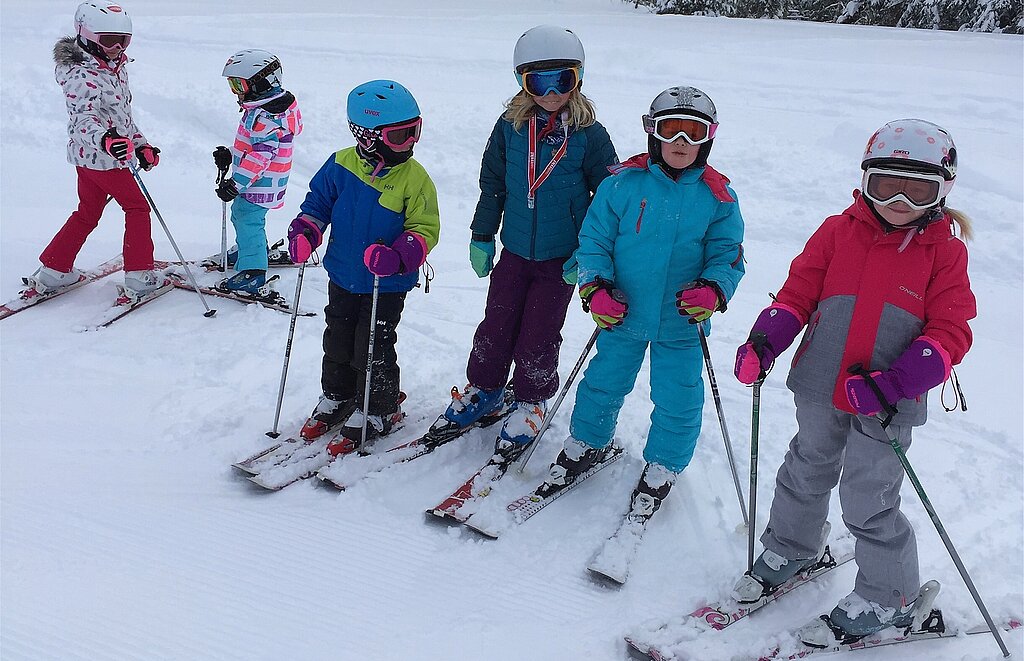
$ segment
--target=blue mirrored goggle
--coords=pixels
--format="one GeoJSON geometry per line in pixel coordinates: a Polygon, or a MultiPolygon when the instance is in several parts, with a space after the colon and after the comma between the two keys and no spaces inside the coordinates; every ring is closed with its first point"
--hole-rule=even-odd
{"type": "Polygon", "coordinates": [[[544,96],[550,92],[558,94],[567,94],[573,90],[579,85],[583,74],[582,67],[565,67],[563,68],[529,71],[522,73],[517,73],[517,79],[523,89],[532,96],[544,96]]]}

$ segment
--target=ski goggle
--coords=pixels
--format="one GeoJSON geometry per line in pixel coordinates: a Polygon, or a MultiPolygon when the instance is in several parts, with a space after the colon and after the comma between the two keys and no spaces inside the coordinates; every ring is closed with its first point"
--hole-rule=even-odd
{"type": "Polygon", "coordinates": [[[125,34],[98,34],[98,42],[104,49],[111,49],[120,46],[122,50],[127,48],[131,40],[131,35],[125,34]]]}
{"type": "Polygon", "coordinates": [[[578,86],[582,78],[582,67],[565,67],[563,68],[528,71],[516,74],[518,81],[523,89],[532,96],[542,97],[551,92],[558,94],[568,94],[578,86]]]}
{"type": "Polygon", "coordinates": [[[230,89],[237,95],[244,95],[250,90],[249,85],[246,79],[238,77],[228,77],[227,79],[230,89]]]}
{"type": "Polygon", "coordinates": [[[708,120],[690,115],[670,115],[655,117],[644,115],[642,119],[644,130],[662,142],[670,143],[682,136],[690,145],[700,145],[713,139],[719,125],[708,120]]]}
{"type": "Polygon", "coordinates": [[[417,117],[412,120],[372,129],[357,125],[350,121],[349,128],[359,143],[366,149],[372,148],[374,142],[379,139],[388,147],[394,151],[401,152],[409,150],[419,140],[421,133],[422,121],[421,117],[417,117]]]}
{"type": "Polygon", "coordinates": [[[864,195],[874,203],[885,206],[896,201],[902,201],[914,210],[924,210],[933,207],[948,193],[952,186],[952,181],[947,182],[943,176],[938,174],[919,173],[870,167],[866,170],[863,177],[862,188],[864,195]]]}

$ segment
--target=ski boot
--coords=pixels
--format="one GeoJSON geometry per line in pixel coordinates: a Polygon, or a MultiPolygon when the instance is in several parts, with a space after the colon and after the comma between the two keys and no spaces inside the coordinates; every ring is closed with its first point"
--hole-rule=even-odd
{"type": "Polygon", "coordinates": [[[312,440],[318,438],[346,420],[354,410],[356,405],[353,399],[333,399],[324,393],[300,431],[300,437],[307,440],[312,440]]]}
{"type": "Polygon", "coordinates": [[[216,289],[223,292],[237,295],[244,298],[273,301],[276,293],[269,285],[266,276],[266,271],[260,270],[246,270],[222,281],[216,285],[216,289]]]}
{"type": "Polygon", "coordinates": [[[550,468],[548,476],[543,484],[537,489],[536,494],[542,498],[546,498],[569,485],[606,456],[606,448],[594,448],[569,435],[564,442],[563,448],[550,468]]]}
{"type": "Polygon", "coordinates": [[[512,405],[511,410],[500,431],[495,444],[495,451],[490,462],[508,467],[519,458],[535,439],[546,414],[546,402],[533,403],[517,401],[512,405]]]}
{"type": "Polygon", "coordinates": [[[115,304],[121,306],[138,304],[143,298],[159,289],[173,285],[173,281],[169,278],[152,270],[140,270],[138,271],[126,271],[124,277],[124,285],[118,287],[118,295],[115,304]]]}
{"type": "Polygon", "coordinates": [[[636,487],[631,495],[630,508],[626,518],[629,523],[645,526],[653,515],[660,507],[670,491],[678,475],[657,463],[647,463],[644,469],[636,487]]]}
{"type": "Polygon", "coordinates": [[[452,402],[443,414],[437,418],[423,438],[423,443],[437,447],[449,442],[473,426],[487,427],[502,419],[510,409],[514,402],[511,389],[505,388],[493,390],[484,390],[470,384],[460,393],[458,387],[451,387],[452,402]],[[459,423],[467,421],[465,425],[459,423]]]}
{"type": "Polygon", "coordinates": [[[741,604],[754,603],[773,592],[779,587],[801,572],[811,568],[819,562],[827,552],[827,540],[831,529],[831,525],[827,520],[823,526],[817,553],[812,558],[796,559],[790,560],[766,548],[756,560],[751,571],[746,572],[733,588],[733,597],[741,604]]]}
{"type": "Polygon", "coordinates": [[[45,266],[40,266],[33,274],[23,279],[23,283],[38,294],[50,294],[62,288],[78,283],[82,277],[82,273],[75,269],[65,273],[45,266]]]}
{"type": "Polygon", "coordinates": [[[911,603],[896,607],[887,607],[863,598],[855,592],[842,599],[829,615],[823,615],[799,630],[798,634],[802,642],[809,647],[824,648],[837,644],[850,644],[892,626],[898,630],[917,629],[932,613],[931,609],[940,587],[937,581],[928,581],[911,603]]]}
{"type": "Polygon", "coordinates": [[[364,414],[360,406],[355,408],[344,422],[340,434],[328,444],[328,452],[333,456],[350,453],[357,450],[363,451],[367,449],[367,445],[371,444],[379,438],[387,435],[399,427],[404,417],[401,405],[405,398],[405,394],[401,393],[395,410],[388,414],[371,414],[366,417],[366,438],[362,439],[362,433],[364,414]]]}
{"type": "Polygon", "coordinates": [[[445,418],[462,428],[468,427],[501,406],[504,393],[504,388],[485,390],[469,383],[461,393],[453,386],[452,391],[452,401],[444,414],[445,418]]]}

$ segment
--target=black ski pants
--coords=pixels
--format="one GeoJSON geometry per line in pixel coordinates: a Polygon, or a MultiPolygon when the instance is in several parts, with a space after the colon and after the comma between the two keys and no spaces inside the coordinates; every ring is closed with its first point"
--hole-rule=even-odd
{"type": "MultiPolygon", "coordinates": [[[[355,294],[329,282],[329,304],[325,307],[326,327],[323,338],[322,389],[327,396],[336,400],[355,400],[355,405],[361,410],[364,401],[372,294],[355,294]]],[[[395,346],[397,341],[397,328],[404,306],[406,293],[379,293],[374,341],[369,407],[369,415],[386,415],[397,410],[400,388],[400,374],[395,346]]]]}

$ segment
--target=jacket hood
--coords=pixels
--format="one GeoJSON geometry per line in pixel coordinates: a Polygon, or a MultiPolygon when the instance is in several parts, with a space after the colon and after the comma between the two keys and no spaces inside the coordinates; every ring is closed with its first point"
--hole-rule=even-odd
{"type": "Polygon", "coordinates": [[[76,36],[66,36],[57,41],[53,49],[53,55],[55,63],[59,65],[71,66],[81,64],[87,61],[89,55],[78,45],[76,36]]]}

